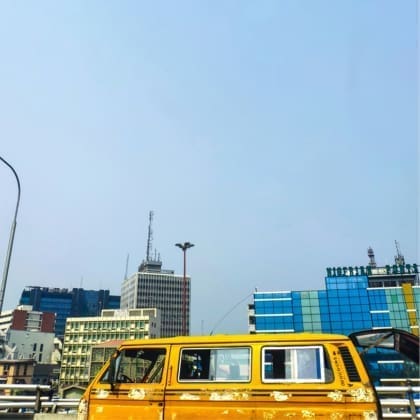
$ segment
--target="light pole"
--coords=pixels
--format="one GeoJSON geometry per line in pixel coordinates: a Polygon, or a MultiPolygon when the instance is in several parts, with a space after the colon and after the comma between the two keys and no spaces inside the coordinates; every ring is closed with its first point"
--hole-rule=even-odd
{"type": "Polygon", "coordinates": [[[176,243],[175,246],[179,247],[183,252],[183,284],[182,307],[182,335],[186,336],[187,332],[187,327],[186,329],[187,321],[186,310],[187,302],[186,304],[187,299],[186,297],[187,293],[186,280],[186,250],[194,246],[195,245],[189,242],[184,242],[183,244],[179,243],[176,243]]]}
{"type": "Polygon", "coordinates": [[[10,264],[10,260],[13,246],[16,224],[18,210],[20,199],[20,193],[21,191],[19,178],[14,168],[4,159],[0,155],[0,160],[9,167],[12,171],[16,179],[18,188],[18,193],[16,207],[13,221],[12,223],[8,246],[5,263],[0,291],[0,315],[3,308],[3,303],[8,274],[10,264]]]}

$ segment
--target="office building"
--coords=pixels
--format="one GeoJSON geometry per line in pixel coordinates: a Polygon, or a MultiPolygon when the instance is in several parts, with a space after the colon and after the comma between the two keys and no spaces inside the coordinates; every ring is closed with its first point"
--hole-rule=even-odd
{"type": "MultiPolygon", "coordinates": [[[[183,324],[182,319],[183,314],[184,280],[183,276],[174,274],[173,270],[161,270],[162,263],[158,260],[149,260],[142,263],[137,272],[123,281],[121,293],[121,309],[156,307],[161,311],[161,337],[169,337],[182,335],[182,328],[183,324]]],[[[190,305],[190,277],[187,276],[185,280],[185,296],[186,328],[186,335],[189,335],[190,305]]]]}
{"type": "Polygon", "coordinates": [[[91,358],[91,350],[94,345],[111,340],[146,339],[159,337],[160,329],[160,316],[159,311],[155,308],[144,308],[146,309],[124,310],[103,310],[100,317],[87,317],[67,318],[63,347],[60,375],[60,386],[61,388],[73,385],[85,386],[89,383],[91,358]]]}
{"type": "Polygon", "coordinates": [[[120,297],[111,295],[109,290],[85,290],[81,288],[66,289],[62,288],[30,287],[26,287],[22,292],[19,305],[31,305],[34,311],[50,312],[55,313],[56,317],[55,327],[54,331],[57,337],[63,339],[66,320],[68,317],[89,316],[98,316],[103,309],[119,309],[120,305],[120,297]]]}
{"type": "Polygon", "coordinates": [[[150,212],[149,219],[149,226],[146,259],[142,262],[138,268],[138,272],[125,279],[122,284],[121,295],[121,309],[142,308],[153,307],[158,308],[161,312],[161,337],[169,337],[183,335],[183,317],[185,314],[185,335],[189,335],[190,327],[190,288],[191,278],[187,276],[176,275],[173,270],[163,270],[161,261],[159,256],[151,256],[151,242],[152,234],[151,225],[153,212],[150,212]]]}
{"type": "Polygon", "coordinates": [[[345,334],[366,329],[383,328],[399,328],[419,336],[420,287],[418,279],[419,271],[417,264],[406,264],[402,256],[398,254],[393,265],[377,267],[374,258],[373,250],[369,248],[368,253],[370,260],[368,266],[327,268],[327,275],[325,279],[325,290],[254,292],[253,302],[249,307],[249,333],[276,332],[321,332],[345,334]]]}

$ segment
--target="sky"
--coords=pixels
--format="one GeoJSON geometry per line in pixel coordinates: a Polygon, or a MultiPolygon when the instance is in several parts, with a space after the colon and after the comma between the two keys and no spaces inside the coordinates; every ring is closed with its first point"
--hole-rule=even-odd
{"type": "MultiPolygon", "coordinates": [[[[261,0],[96,1],[5,1],[0,2],[0,153],[17,171],[21,185],[21,197],[3,309],[14,309],[25,286],[106,289],[119,296],[125,273],[133,274],[146,255],[149,210],[153,212],[153,247],[160,255],[164,268],[183,274],[182,252],[173,244],[188,241],[196,245],[187,252],[187,272],[192,278],[191,333],[247,333],[247,306],[254,291],[323,289],[327,267],[367,265],[367,247],[373,247],[378,265],[393,264],[397,241],[407,263],[419,263],[418,40],[416,1],[365,0],[261,0]]],[[[11,170],[0,161],[0,265],[3,269],[17,198],[17,184],[11,170]]]]}

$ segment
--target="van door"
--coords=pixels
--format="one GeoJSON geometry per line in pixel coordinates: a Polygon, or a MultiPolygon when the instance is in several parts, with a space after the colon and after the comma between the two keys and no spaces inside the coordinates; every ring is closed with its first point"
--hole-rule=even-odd
{"type": "Polygon", "coordinates": [[[89,407],[89,419],[93,420],[100,419],[135,419],[146,418],[152,420],[163,419],[164,401],[164,390],[170,346],[160,346],[127,347],[114,354],[108,368],[91,388],[89,407]]]}
{"type": "Polygon", "coordinates": [[[251,347],[244,345],[216,345],[210,346],[185,346],[173,350],[171,357],[171,366],[165,398],[165,419],[188,420],[226,419],[233,420],[253,419],[254,404],[248,390],[251,377],[251,347]]]}

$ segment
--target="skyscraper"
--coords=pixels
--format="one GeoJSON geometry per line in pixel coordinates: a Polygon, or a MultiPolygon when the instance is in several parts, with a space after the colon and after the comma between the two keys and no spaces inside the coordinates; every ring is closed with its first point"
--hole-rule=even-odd
{"type": "MultiPolygon", "coordinates": [[[[168,337],[182,335],[183,282],[183,276],[174,274],[173,270],[162,270],[162,262],[159,260],[147,260],[142,262],[138,269],[138,272],[123,281],[121,293],[121,309],[147,308],[151,308],[155,307],[161,311],[161,337],[168,337]]],[[[189,334],[190,306],[190,277],[186,276],[186,329],[187,335],[189,334]]]]}
{"type": "MultiPolygon", "coordinates": [[[[183,315],[184,277],[181,275],[176,275],[173,270],[163,270],[161,261],[158,255],[151,256],[152,233],[151,224],[153,216],[152,212],[149,213],[149,228],[146,257],[138,268],[138,272],[125,279],[122,284],[121,295],[121,309],[147,308],[151,308],[155,307],[161,311],[161,337],[169,337],[182,335],[183,328],[183,323],[182,319],[183,315]]],[[[189,335],[190,327],[190,277],[186,276],[185,310],[186,314],[186,335],[189,335]]]]}

